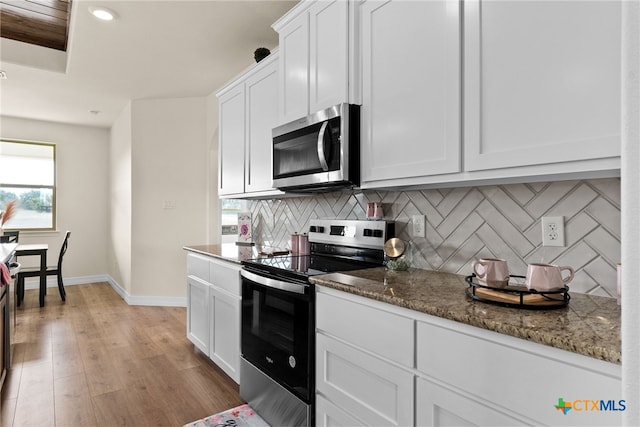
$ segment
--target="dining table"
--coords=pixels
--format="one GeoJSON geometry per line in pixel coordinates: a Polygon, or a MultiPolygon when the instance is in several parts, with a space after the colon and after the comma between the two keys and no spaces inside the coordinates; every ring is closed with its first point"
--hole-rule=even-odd
{"type": "Polygon", "coordinates": [[[33,256],[40,256],[39,271],[40,272],[39,279],[39,299],[40,307],[43,307],[46,293],[47,267],[47,258],[48,244],[18,244],[15,254],[16,257],[33,256]]]}

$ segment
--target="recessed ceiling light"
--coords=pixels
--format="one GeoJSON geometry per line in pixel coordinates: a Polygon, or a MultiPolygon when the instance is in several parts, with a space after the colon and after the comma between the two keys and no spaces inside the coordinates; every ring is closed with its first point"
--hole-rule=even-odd
{"type": "Polygon", "coordinates": [[[106,21],[110,21],[116,18],[117,17],[116,13],[109,9],[102,7],[90,7],[88,8],[91,14],[97,18],[106,21]]]}

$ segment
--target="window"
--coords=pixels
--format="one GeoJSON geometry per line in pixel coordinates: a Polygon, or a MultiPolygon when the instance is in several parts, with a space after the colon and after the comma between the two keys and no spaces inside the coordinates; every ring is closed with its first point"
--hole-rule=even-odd
{"type": "Polygon", "coordinates": [[[16,214],[2,226],[6,229],[31,230],[53,230],[55,226],[56,198],[55,175],[55,145],[50,143],[31,142],[11,140],[0,140],[0,210],[4,210],[7,203],[17,199],[16,214]]]}
{"type": "Polygon", "coordinates": [[[238,213],[247,210],[247,204],[245,200],[229,199],[220,199],[221,209],[221,243],[236,242],[238,238],[238,213]]]}

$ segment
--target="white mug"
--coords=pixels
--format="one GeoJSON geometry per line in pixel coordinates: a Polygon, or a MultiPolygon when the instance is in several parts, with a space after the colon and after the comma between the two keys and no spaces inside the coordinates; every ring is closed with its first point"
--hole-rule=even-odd
{"type": "Polygon", "coordinates": [[[473,264],[473,270],[479,283],[488,286],[502,288],[508,285],[509,279],[509,274],[506,260],[495,258],[482,258],[477,260],[473,264]]]}
{"type": "Polygon", "coordinates": [[[572,280],[573,280],[575,272],[573,268],[568,266],[560,266],[549,264],[536,263],[527,265],[528,267],[525,282],[527,289],[533,289],[540,292],[546,291],[559,290],[561,289],[572,280]],[[570,274],[564,278],[562,275],[562,271],[567,270],[570,274]]]}

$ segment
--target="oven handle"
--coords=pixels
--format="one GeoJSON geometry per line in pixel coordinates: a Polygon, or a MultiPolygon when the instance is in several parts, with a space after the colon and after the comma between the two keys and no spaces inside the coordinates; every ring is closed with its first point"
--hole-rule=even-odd
{"type": "Polygon", "coordinates": [[[242,277],[261,285],[286,291],[300,294],[304,294],[307,287],[307,285],[303,285],[295,284],[270,278],[265,277],[242,269],[240,273],[242,277]]]}

